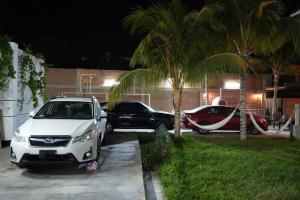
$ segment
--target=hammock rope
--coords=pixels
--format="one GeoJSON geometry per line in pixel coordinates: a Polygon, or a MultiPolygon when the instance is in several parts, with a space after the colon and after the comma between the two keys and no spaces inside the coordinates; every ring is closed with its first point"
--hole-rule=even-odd
{"type": "Polygon", "coordinates": [[[278,134],[283,131],[286,127],[288,127],[292,120],[295,113],[294,111],[293,113],[285,124],[285,125],[281,127],[281,129],[274,133],[273,132],[265,131],[258,125],[251,112],[249,110],[249,113],[251,120],[253,124],[257,130],[264,134],[272,133],[273,134],[278,134]]]}
{"type": "MultiPolygon", "coordinates": [[[[221,121],[218,122],[214,124],[206,125],[202,125],[198,124],[193,120],[186,116],[189,122],[195,126],[201,129],[208,130],[210,131],[222,128],[224,126],[231,120],[239,106],[239,104],[232,113],[227,117],[221,121]]],[[[281,128],[281,129],[274,133],[273,132],[265,131],[258,125],[252,113],[249,111],[248,113],[253,124],[257,130],[264,134],[268,134],[270,133],[274,134],[278,134],[281,132],[290,125],[291,122],[295,113],[294,111],[285,124],[281,128]]]]}
{"type": "Polygon", "coordinates": [[[209,130],[209,131],[218,129],[224,126],[225,125],[231,120],[239,106],[239,104],[232,113],[227,117],[221,121],[218,122],[214,124],[208,125],[202,125],[198,124],[194,121],[193,120],[186,116],[189,122],[195,126],[201,129],[208,130],[209,130]]]}

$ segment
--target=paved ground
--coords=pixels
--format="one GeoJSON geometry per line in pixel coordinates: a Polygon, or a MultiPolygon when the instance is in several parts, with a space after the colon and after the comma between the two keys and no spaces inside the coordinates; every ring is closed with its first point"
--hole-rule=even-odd
{"type": "Polygon", "coordinates": [[[155,172],[144,172],[144,181],[146,197],[147,200],[166,200],[166,199],[163,193],[163,188],[160,182],[158,175],[157,176],[155,172]]]}
{"type": "Polygon", "coordinates": [[[41,168],[33,170],[19,169],[8,161],[8,147],[0,151],[0,199],[3,200],[55,200],[59,199],[72,200],[97,200],[130,200],[145,200],[145,195],[139,145],[136,136],[131,134],[116,134],[108,138],[109,145],[102,147],[102,163],[99,170],[93,173],[88,173],[84,168],[79,170],[78,169],[61,167],[57,168],[41,168]]]}
{"type": "MultiPolygon", "coordinates": [[[[241,132],[237,131],[220,131],[222,130],[210,131],[208,134],[202,135],[196,132],[194,132],[191,130],[185,130],[185,133],[189,133],[195,136],[204,137],[218,137],[235,136],[239,136],[241,132]]],[[[274,128],[270,126],[269,127],[267,132],[263,134],[255,135],[248,134],[248,137],[276,137],[289,138],[290,134],[290,131],[287,129],[278,133],[279,128],[277,127],[274,128]]]]}

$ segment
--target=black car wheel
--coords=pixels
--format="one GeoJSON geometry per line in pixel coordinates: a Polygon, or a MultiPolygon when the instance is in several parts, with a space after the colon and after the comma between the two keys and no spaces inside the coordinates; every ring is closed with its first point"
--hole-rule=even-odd
{"type": "Polygon", "coordinates": [[[97,151],[96,162],[100,163],[99,162],[101,149],[101,135],[100,135],[97,141],[97,151]]]}
{"type": "MultiPolygon", "coordinates": [[[[197,127],[197,131],[199,134],[203,134],[204,135],[210,132],[209,131],[209,130],[204,129],[197,127]]],[[[197,124],[201,125],[207,125],[208,123],[204,121],[197,124]]]]}
{"type": "Polygon", "coordinates": [[[109,134],[113,132],[113,127],[108,121],[106,124],[106,130],[105,130],[107,134],[109,134]]]}
{"type": "Polygon", "coordinates": [[[248,131],[248,133],[255,135],[259,135],[260,133],[260,132],[252,123],[248,131]]]}
{"type": "Polygon", "coordinates": [[[158,122],[155,129],[158,130],[167,130],[168,129],[168,125],[164,122],[158,122]]]}
{"type": "Polygon", "coordinates": [[[20,169],[27,168],[27,166],[22,163],[18,163],[17,165],[20,169]]]}

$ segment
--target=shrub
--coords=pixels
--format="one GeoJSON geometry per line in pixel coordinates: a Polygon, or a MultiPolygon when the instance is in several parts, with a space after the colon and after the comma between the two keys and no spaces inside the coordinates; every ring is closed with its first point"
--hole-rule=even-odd
{"type": "MultiPolygon", "coordinates": [[[[141,149],[142,160],[143,168],[144,170],[149,171],[154,170],[157,164],[161,163],[162,159],[173,145],[173,141],[171,135],[165,130],[158,130],[157,132],[156,130],[154,137],[149,137],[149,142],[144,142],[146,141],[144,137],[142,138],[141,149]]],[[[141,142],[141,137],[140,140],[141,142]]]]}

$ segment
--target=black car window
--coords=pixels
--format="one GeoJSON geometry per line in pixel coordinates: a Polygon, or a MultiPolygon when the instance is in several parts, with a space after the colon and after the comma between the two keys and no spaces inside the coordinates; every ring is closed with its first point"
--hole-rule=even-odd
{"type": "Polygon", "coordinates": [[[121,103],[117,104],[115,108],[113,110],[114,113],[123,114],[127,114],[125,113],[132,114],[138,114],[146,112],[144,111],[149,109],[146,108],[146,107],[139,103],[121,103]]]}
{"type": "Polygon", "coordinates": [[[214,107],[210,108],[209,114],[213,115],[217,115],[220,114],[220,111],[218,107],[214,107]]]}
{"type": "MultiPolygon", "coordinates": [[[[236,109],[234,108],[227,108],[228,114],[229,115],[236,109]]],[[[240,114],[238,108],[235,112],[234,116],[239,116],[240,114]]]]}
{"type": "Polygon", "coordinates": [[[235,116],[240,116],[240,111],[237,109],[234,115],[235,116]]]}
{"type": "Polygon", "coordinates": [[[234,108],[226,108],[227,110],[228,115],[230,115],[234,110],[234,108]]]}
{"type": "Polygon", "coordinates": [[[128,111],[128,105],[124,103],[119,103],[119,105],[118,103],[112,111],[114,113],[127,113],[128,111]]]}
{"type": "Polygon", "coordinates": [[[218,108],[220,109],[220,114],[224,115],[225,116],[231,115],[229,114],[231,113],[229,109],[231,108],[223,107],[218,108]]]}
{"type": "Polygon", "coordinates": [[[211,108],[210,109],[209,114],[214,115],[222,115],[227,116],[231,114],[234,109],[226,107],[213,107],[211,108]]]}
{"type": "Polygon", "coordinates": [[[139,103],[132,103],[128,105],[130,113],[138,114],[143,113],[146,108],[142,105],[139,103]]]}

